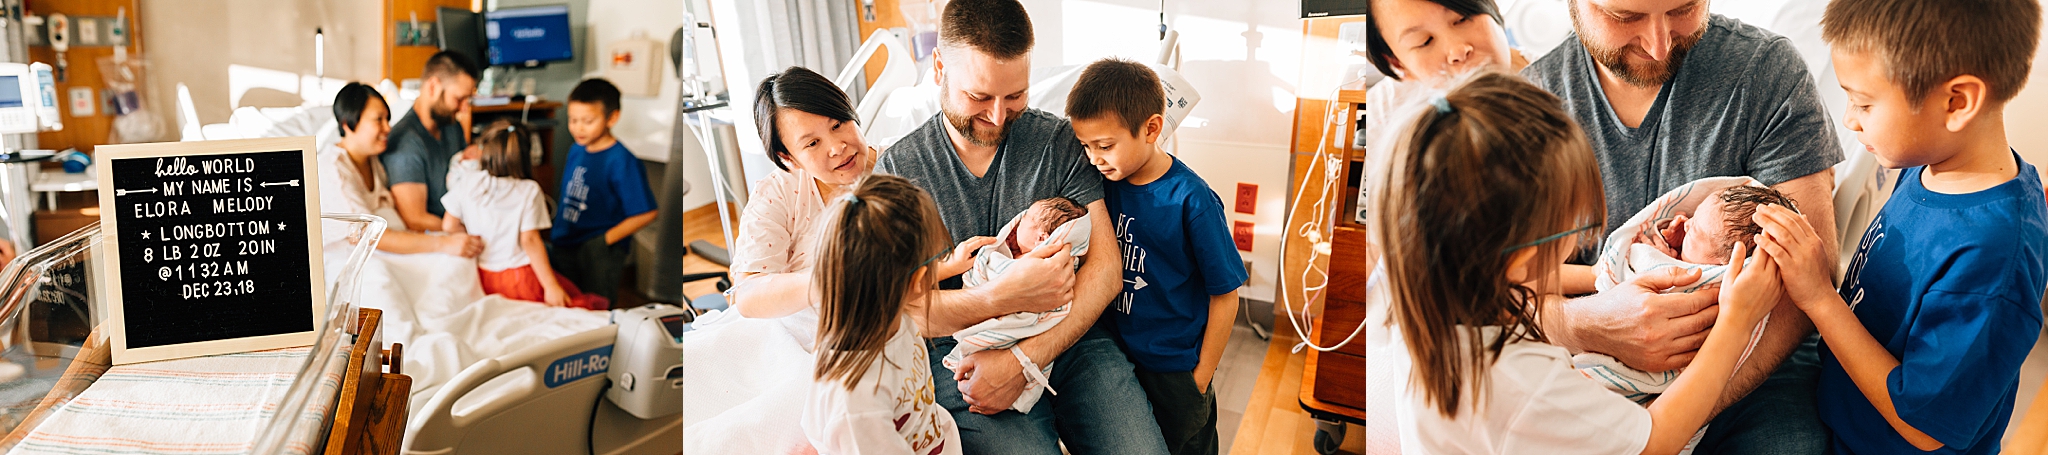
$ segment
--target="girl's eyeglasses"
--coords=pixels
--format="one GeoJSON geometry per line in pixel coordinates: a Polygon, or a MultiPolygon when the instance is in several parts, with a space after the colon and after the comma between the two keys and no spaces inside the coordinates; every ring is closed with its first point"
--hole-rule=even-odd
{"type": "Polygon", "coordinates": [[[1545,237],[1529,242],[1508,247],[1502,250],[1500,254],[1505,256],[1519,249],[1536,246],[1563,238],[1572,234],[1598,227],[1601,223],[1595,222],[1563,232],[1545,237]]]}

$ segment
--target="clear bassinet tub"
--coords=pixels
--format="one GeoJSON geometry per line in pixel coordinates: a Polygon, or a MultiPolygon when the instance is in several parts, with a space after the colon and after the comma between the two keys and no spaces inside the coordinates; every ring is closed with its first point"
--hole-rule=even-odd
{"type": "MultiPolygon", "coordinates": [[[[39,431],[57,431],[42,426],[66,419],[51,420],[109,371],[111,361],[105,335],[97,329],[105,317],[100,297],[103,286],[98,268],[103,236],[98,222],[22,254],[0,271],[0,435],[0,450],[9,453],[40,452],[32,443],[39,431]]],[[[386,228],[383,218],[357,214],[323,214],[322,228],[332,240],[323,256],[328,306],[315,343],[299,363],[280,397],[268,396],[260,406],[266,410],[253,420],[255,439],[242,446],[252,454],[315,453],[323,446],[338,395],[338,379],[354,340],[358,274],[386,228]]],[[[117,424],[82,431],[99,432],[133,446],[132,429],[117,424]]],[[[194,421],[190,425],[210,425],[214,423],[194,421]]]]}

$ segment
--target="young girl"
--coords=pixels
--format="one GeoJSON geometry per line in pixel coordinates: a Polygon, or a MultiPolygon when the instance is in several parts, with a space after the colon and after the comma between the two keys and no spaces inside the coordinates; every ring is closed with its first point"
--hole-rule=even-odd
{"type": "Polygon", "coordinates": [[[1545,304],[1537,297],[1557,292],[1560,265],[1568,255],[1597,236],[1605,215],[1599,172],[1586,139],[1554,96],[1513,76],[1486,72],[1457,85],[1447,94],[1427,99],[1425,108],[1399,135],[1380,178],[1373,179],[1371,234],[1382,248],[1393,302],[1392,315],[1408,354],[1390,363],[1408,381],[1395,411],[1404,453],[1565,453],[1666,454],[1679,452],[1703,425],[1721,394],[1753,327],[1770,310],[1780,292],[1775,263],[1762,251],[1747,272],[1739,244],[1724,282],[1716,324],[1688,369],[1647,409],[1599,386],[1572,367],[1570,351],[1550,343],[1535,319],[1545,304]]]}
{"type": "Polygon", "coordinates": [[[510,122],[497,122],[477,139],[475,169],[461,170],[469,164],[460,162],[451,167],[449,190],[441,199],[446,209],[443,230],[452,233],[477,235],[484,240],[484,252],[477,257],[482,289],[489,294],[498,294],[510,299],[543,302],[551,306],[571,306],[595,310],[607,310],[609,302],[599,296],[584,294],[565,278],[554,272],[549,262],[542,234],[551,224],[546,200],[537,183],[531,180],[526,158],[532,149],[528,127],[510,122]]]}
{"type": "Polygon", "coordinates": [[[876,175],[864,179],[827,209],[813,274],[817,293],[821,296],[814,381],[800,421],[808,441],[821,454],[961,454],[958,430],[951,415],[936,403],[930,364],[921,329],[908,315],[923,310],[938,281],[932,263],[952,248],[931,196],[900,176],[876,175]]]}

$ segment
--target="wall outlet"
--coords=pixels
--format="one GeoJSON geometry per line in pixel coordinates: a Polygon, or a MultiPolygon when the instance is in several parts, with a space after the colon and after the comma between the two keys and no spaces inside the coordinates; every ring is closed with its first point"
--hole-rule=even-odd
{"type": "Polygon", "coordinates": [[[1243,221],[1233,221],[1232,236],[1238,250],[1245,252],[1253,252],[1254,230],[1254,223],[1243,221]]]}
{"type": "Polygon", "coordinates": [[[1239,213],[1248,214],[1253,214],[1256,212],[1257,200],[1257,185],[1249,183],[1239,182],[1236,187],[1235,202],[1235,211],[1239,213]]]}

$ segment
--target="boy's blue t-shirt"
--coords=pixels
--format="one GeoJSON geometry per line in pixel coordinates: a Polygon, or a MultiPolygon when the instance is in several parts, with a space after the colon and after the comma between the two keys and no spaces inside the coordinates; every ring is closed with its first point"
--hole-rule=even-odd
{"type": "Polygon", "coordinates": [[[550,234],[551,241],[558,246],[574,246],[602,234],[627,218],[656,210],[653,194],[647,182],[643,165],[621,142],[616,142],[612,147],[590,154],[582,144],[573,145],[569,152],[561,181],[557,211],[550,234]]]}
{"type": "MultiPolygon", "coordinates": [[[[1901,362],[1885,379],[1896,413],[1906,423],[1945,445],[1938,453],[1965,454],[1997,454],[2014,406],[2020,368],[2042,329],[2041,296],[2047,282],[2048,205],[2036,169],[2014,155],[2020,167],[2017,177],[1993,188],[1969,194],[1941,194],[1926,189],[1921,182],[1922,167],[1905,170],[1892,198],[1880,211],[1861,240],[1840,293],[1872,336],[1901,362]]],[[[1829,349],[1823,349],[1817,397],[1820,416],[1831,430],[1835,453],[1920,453],[1889,424],[1846,374],[1842,365],[1829,349]]]]}
{"type": "Polygon", "coordinates": [[[1111,302],[1111,320],[1128,354],[1140,369],[1151,372],[1192,372],[1199,362],[1204,333],[1208,321],[1210,297],[1236,291],[1248,278],[1227,224],[1221,200],[1208,184],[1176,158],[1165,175],[1143,186],[1122,182],[1105,182],[1106,209],[1113,215],[1122,264],[1123,292],[1111,302]]]}

